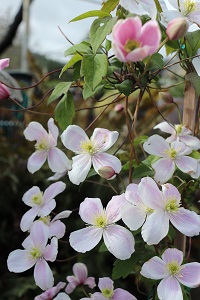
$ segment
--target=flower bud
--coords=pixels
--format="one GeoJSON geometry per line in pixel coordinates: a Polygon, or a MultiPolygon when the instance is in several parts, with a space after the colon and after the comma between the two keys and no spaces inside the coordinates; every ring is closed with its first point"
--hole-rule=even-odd
{"type": "Polygon", "coordinates": [[[159,92],[159,96],[164,102],[169,104],[174,103],[173,97],[172,97],[170,93],[166,92],[159,92]]]}
{"type": "Polygon", "coordinates": [[[10,92],[6,85],[5,85],[1,83],[0,84],[0,100],[3,100],[9,98],[10,94],[10,92]]]}
{"type": "Polygon", "coordinates": [[[120,112],[124,110],[124,106],[121,104],[117,104],[114,108],[115,113],[116,112],[120,112]]]}
{"type": "Polygon", "coordinates": [[[99,169],[98,170],[99,175],[103,178],[109,180],[107,179],[111,179],[115,174],[115,171],[112,167],[108,166],[103,166],[105,167],[102,167],[99,169]]]}
{"type": "Polygon", "coordinates": [[[181,18],[172,19],[174,20],[170,21],[167,27],[166,32],[167,35],[170,40],[177,40],[185,36],[189,27],[189,24],[186,18],[185,18],[179,17],[181,18]]]}

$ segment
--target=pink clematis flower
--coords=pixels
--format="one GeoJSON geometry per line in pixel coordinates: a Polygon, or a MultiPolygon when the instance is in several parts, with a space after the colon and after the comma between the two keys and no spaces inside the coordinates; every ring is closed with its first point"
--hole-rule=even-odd
{"type": "MultiPolygon", "coordinates": [[[[52,287],[41,294],[35,297],[34,300],[48,300],[57,299],[55,298],[54,298],[60,291],[62,289],[65,287],[66,283],[62,282],[59,282],[56,286],[52,287]]],[[[65,299],[64,297],[63,300],[65,299]]]]}
{"type": "Polygon", "coordinates": [[[67,275],[67,280],[69,283],[64,291],[68,294],[72,293],[77,286],[82,285],[87,285],[92,289],[96,286],[94,277],[88,277],[88,271],[86,265],[82,263],[77,263],[73,265],[73,271],[74,275],[68,276],[67,275]]]}
{"type": "Polygon", "coordinates": [[[101,293],[99,292],[95,292],[93,295],[93,299],[100,300],[117,300],[121,299],[126,300],[136,300],[136,298],[131,294],[125,290],[120,288],[114,289],[114,284],[112,280],[108,277],[103,277],[105,278],[99,278],[99,281],[98,286],[101,291],[101,293]]]}
{"type": "Polygon", "coordinates": [[[53,117],[48,122],[49,133],[45,130],[41,124],[37,122],[30,122],[26,129],[24,131],[25,138],[30,141],[36,141],[35,147],[36,151],[29,157],[27,166],[29,173],[33,173],[40,169],[47,159],[49,167],[52,171],[57,173],[61,173],[65,172],[69,170],[69,161],[65,153],[56,147],[57,143],[58,133],[59,135],[58,127],[54,123],[53,117]]]}
{"type": "Polygon", "coordinates": [[[121,219],[121,215],[120,211],[122,206],[124,202],[124,197],[120,196],[113,196],[104,210],[100,198],[86,198],[80,205],[79,213],[81,218],[85,223],[90,225],[83,229],[81,229],[71,233],[69,238],[70,244],[76,251],[84,253],[94,248],[100,241],[103,235],[104,242],[108,250],[116,257],[122,260],[128,259],[134,251],[134,245],[135,243],[134,238],[130,231],[121,226],[114,224],[116,222],[121,219]]]}
{"type": "Polygon", "coordinates": [[[66,148],[78,154],[77,156],[73,157],[72,170],[68,171],[69,178],[71,182],[77,185],[84,181],[92,165],[97,173],[99,174],[99,169],[102,169],[102,167],[111,167],[114,171],[114,175],[110,179],[114,178],[121,170],[121,163],[118,158],[114,156],[104,152],[111,148],[116,141],[119,135],[117,131],[110,131],[106,129],[98,128],[95,129],[93,134],[90,139],[88,137],[83,129],[76,125],[71,125],[62,133],[61,138],[63,143],[66,148]]]}
{"type": "Polygon", "coordinates": [[[6,85],[5,85],[1,83],[0,84],[0,100],[3,100],[9,98],[10,94],[10,92],[6,85]]]}
{"type": "Polygon", "coordinates": [[[146,57],[154,53],[158,50],[161,38],[161,33],[157,21],[148,21],[142,26],[141,18],[137,17],[132,17],[124,20],[119,20],[113,28],[113,42],[112,44],[114,53],[119,60],[123,62],[129,62],[127,61],[136,62],[142,60],[146,57]]]}
{"type": "Polygon", "coordinates": [[[196,137],[192,136],[192,131],[184,125],[182,124],[175,124],[173,127],[173,125],[166,122],[162,122],[160,123],[153,128],[155,129],[159,129],[164,132],[167,133],[171,134],[172,135],[165,140],[170,143],[171,143],[174,141],[180,141],[182,142],[191,148],[191,149],[196,150],[200,149],[200,140],[196,137]]]}
{"type": "Polygon", "coordinates": [[[25,271],[31,268],[35,265],[34,272],[34,277],[36,284],[43,290],[49,289],[53,286],[54,282],[53,274],[46,261],[51,261],[51,262],[55,261],[58,251],[58,241],[56,237],[52,238],[51,243],[47,245],[49,232],[47,228],[43,226],[42,227],[40,221],[31,229],[30,237],[31,237],[24,250],[15,250],[9,254],[7,262],[9,271],[11,272],[20,273],[25,271]]]}
{"type": "Polygon", "coordinates": [[[188,156],[192,151],[192,149],[184,144],[183,142],[177,141],[172,142],[171,145],[162,137],[158,135],[152,135],[143,145],[144,150],[148,153],[160,157],[156,162],[152,163],[152,167],[155,171],[154,179],[159,183],[162,184],[168,181],[173,175],[177,166],[182,172],[189,174],[196,172],[197,168],[197,160],[193,158],[188,156]]]}
{"type": "Polygon", "coordinates": [[[194,288],[200,285],[200,263],[194,262],[181,265],[183,260],[183,254],[181,251],[174,248],[175,249],[166,249],[162,255],[162,259],[156,256],[153,257],[142,266],[141,273],[144,277],[157,280],[162,279],[157,288],[158,296],[159,299],[172,300],[170,299],[183,300],[183,296],[181,288],[180,283],[190,288],[194,288]]]}
{"type": "Polygon", "coordinates": [[[146,15],[150,16],[151,19],[156,19],[157,11],[156,5],[154,0],[120,0],[119,4],[125,8],[127,10],[135,14],[137,11],[137,15],[146,15]]]}
{"type": "Polygon", "coordinates": [[[52,184],[45,190],[44,194],[40,191],[39,187],[35,186],[34,186],[25,193],[22,199],[23,202],[27,205],[31,207],[31,209],[24,214],[21,220],[20,225],[21,230],[25,232],[29,230],[36,216],[42,217],[42,218],[49,215],[54,208],[56,207],[56,203],[54,197],[56,196],[65,190],[66,186],[66,184],[60,181],[52,184]]]}
{"type": "Polygon", "coordinates": [[[9,58],[3,58],[5,59],[0,59],[0,70],[1,70],[9,66],[10,60],[9,58]]]}

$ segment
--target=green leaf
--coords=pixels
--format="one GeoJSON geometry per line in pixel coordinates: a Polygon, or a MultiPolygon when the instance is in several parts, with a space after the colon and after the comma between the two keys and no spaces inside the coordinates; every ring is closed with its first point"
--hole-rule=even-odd
{"type": "Polygon", "coordinates": [[[191,154],[189,156],[195,159],[200,159],[200,152],[196,150],[193,150],[191,154]]]}
{"type": "Polygon", "coordinates": [[[88,53],[90,50],[90,44],[85,42],[83,42],[72,46],[65,51],[64,55],[66,56],[76,54],[77,52],[82,53],[88,53]]]}
{"type": "MultiPolygon", "coordinates": [[[[200,31],[198,30],[196,31],[187,33],[186,38],[188,44],[189,44],[190,48],[191,52],[190,50],[190,55],[192,56],[196,54],[198,49],[200,48],[200,31]]],[[[188,49],[188,45],[186,43],[186,45],[188,49]]]]}
{"type": "Polygon", "coordinates": [[[93,22],[91,26],[90,33],[90,40],[93,51],[95,54],[97,51],[97,50],[102,43],[105,39],[108,34],[110,34],[114,25],[117,21],[117,17],[111,18],[113,17],[106,17],[104,18],[98,19],[93,22]]]}
{"type": "Polygon", "coordinates": [[[168,234],[167,235],[170,241],[170,242],[174,242],[173,241],[175,237],[175,233],[176,235],[175,230],[173,227],[173,226],[170,225],[169,228],[168,234]]]}
{"type": "Polygon", "coordinates": [[[156,53],[152,55],[151,60],[149,64],[147,69],[149,70],[154,69],[158,67],[159,69],[163,69],[162,68],[164,64],[163,57],[160,53],[156,53]]]}
{"type": "Polygon", "coordinates": [[[98,86],[93,90],[91,90],[91,89],[85,82],[84,86],[83,93],[82,93],[84,101],[85,100],[87,100],[89,98],[94,96],[94,95],[98,93],[103,89],[104,85],[102,84],[101,84],[98,86]]]}
{"type": "Polygon", "coordinates": [[[59,78],[61,77],[63,73],[77,62],[81,60],[82,60],[82,56],[79,54],[75,54],[64,67],[63,67],[59,76],[59,78]]]}
{"type": "Polygon", "coordinates": [[[117,260],[115,261],[113,270],[112,275],[112,279],[115,280],[120,278],[121,276],[123,279],[125,278],[132,272],[135,266],[140,258],[140,253],[134,253],[129,259],[125,260],[117,260]]]}
{"type": "Polygon", "coordinates": [[[55,100],[62,96],[62,95],[67,93],[72,83],[73,82],[59,82],[61,83],[57,84],[48,100],[47,104],[49,104],[55,100]]]}
{"type": "Polygon", "coordinates": [[[144,143],[148,138],[148,136],[143,135],[145,136],[140,136],[134,139],[134,146],[136,146],[144,143]]]}
{"type": "Polygon", "coordinates": [[[128,79],[125,80],[121,83],[120,84],[116,84],[115,86],[119,91],[120,92],[127,96],[129,96],[132,90],[132,85],[133,87],[132,81],[128,79]]]}
{"type": "Polygon", "coordinates": [[[72,93],[68,91],[68,93],[64,95],[57,105],[54,113],[55,119],[58,123],[61,129],[64,130],[65,130],[67,126],[72,124],[72,121],[75,114],[74,103],[74,101],[72,93]]]}
{"type": "Polygon", "coordinates": [[[101,83],[103,77],[106,76],[108,67],[108,63],[107,56],[104,54],[90,55],[92,54],[87,54],[83,56],[81,68],[81,76],[84,76],[85,82],[92,91],[94,91],[97,86],[101,83]]]}
{"type": "MultiPolygon", "coordinates": [[[[128,161],[123,165],[122,170],[129,170],[130,166],[130,161],[128,161]]],[[[132,167],[137,167],[137,164],[135,158],[132,162],[132,167]]]]}
{"type": "Polygon", "coordinates": [[[89,11],[78,16],[71,20],[70,22],[73,22],[81,20],[86,18],[93,17],[98,17],[102,18],[108,16],[109,16],[111,15],[107,12],[106,12],[99,10],[91,10],[93,11],[89,11]]]}
{"type": "Polygon", "coordinates": [[[108,252],[108,250],[104,242],[103,242],[100,247],[99,250],[99,252],[108,252]]]}
{"type": "Polygon", "coordinates": [[[148,159],[143,160],[142,163],[148,166],[150,166],[159,159],[161,158],[159,157],[154,155],[150,155],[146,158],[148,159]]]}
{"type": "Polygon", "coordinates": [[[140,178],[148,176],[152,177],[154,175],[154,171],[148,166],[144,164],[142,164],[140,165],[134,169],[133,175],[133,179],[140,178]]]}
{"type": "Polygon", "coordinates": [[[104,1],[103,7],[102,5],[101,11],[110,12],[114,10],[117,6],[119,4],[119,0],[109,0],[105,2],[104,1]]]}
{"type": "Polygon", "coordinates": [[[191,82],[191,83],[194,88],[196,92],[197,97],[200,96],[200,76],[194,73],[190,73],[185,75],[185,80],[191,82]]]}

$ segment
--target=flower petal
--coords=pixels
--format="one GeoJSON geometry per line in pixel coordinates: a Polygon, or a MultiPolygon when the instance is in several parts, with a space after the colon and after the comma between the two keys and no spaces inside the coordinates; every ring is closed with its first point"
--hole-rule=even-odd
{"type": "Polygon", "coordinates": [[[36,262],[36,259],[31,259],[28,254],[27,251],[28,250],[18,250],[20,249],[12,251],[10,254],[9,254],[7,262],[8,268],[10,272],[20,273],[25,271],[33,267],[36,262]]]}
{"type": "Polygon", "coordinates": [[[55,199],[52,199],[50,200],[41,207],[39,213],[38,211],[38,216],[41,217],[43,217],[49,215],[56,206],[56,202],[55,199]]]}
{"type": "Polygon", "coordinates": [[[63,211],[57,214],[52,220],[52,222],[56,222],[54,221],[65,218],[68,218],[72,212],[73,211],[68,210],[64,210],[66,211],[63,211]]]}
{"type": "Polygon", "coordinates": [[[159,129],[164,132],[167,133],[171,134],[175,134],[176,132],[172,124],[168,123],[164,121],[165,122],[162,122],[158,124],[153,128],[155,129],[159,129]]]}
{"type": "Polygon", "coordinates": [[[52,148],[51,148],[48,154],[48,163],[49,167],[53,172],[62,173],[68,171],[70,168],[70,164],[68,158],[65,154],[64,152],[59,149],[55,147],[54,147],[52,148]]]}
{"type": "Polygon", "coordinates": [[[180,193],[179,192],[177,188],[171,184],[169,183],[167,183],[163,185],[162,188],[163,193],[165,198],[167,199],[171,198],[176,199],[177,202],[179,203],[181,199],[180,193]]]}
{"type": "Polygon", "coordinates": [[[194,262],[192,263],[184,264],[181,269],[181,270],[178,277],[177,275],[177,279],[184,285],[191,288],[194,288],[200,285],[200,263],[196,262],[194,262]]]}
{"type": "Polygon", "coordinates": [[[127,201],[126,201],[124,193],[123,194],[115,196],[114,195],[110,201],[109,201],[107,206],[106,209],[106,215],[108,219],[108,222],[109,224],[114,223],[121,219],[121,209],[127,201]]]}
{"type": "Polygon", "coordinates": [[[111,131],[107,129],[101,128],[95,128],[93,133],[91,137],[91,141],[100,152],[104,152],[111,148],[116,141],[117,141],[119,134],[117,131],[111,131]]]}
{"type": "Polygon", "coordinates": [[[45,162],[47,158],[47,154],[48,155],[46,151],[44,150],[38,150],[36,151],[30,156],[28,160],[27,167],[28,171],[33,174],[34,173],[37,171],[42,167],[45,162]]]}
{"type": "Polygon", "coordinates": [[[84,130],[80,127],[76,125],[69,125],[66,130],[62,133],[61,138],[62,142],[66,148],[76,153],[80,153],[82,151],[81,144],[84,140],[85,141],[89,142],[90,141],[84,130]]]}
{"type": "MultiPolygon", "coordinates": [[[[95,171],[99,174],[98,170],[103,167],[108,166],[112,168],[115,172],[117,174],[119,174],[122,168],[120,160],[116,157],[110,154],[106,153],[97,153],[99,154],[95,154],[92,158],[92,161],[95,171]]],[[[112,179],[116,176],[115,175],[110,178],[111,179],[112,179]]]]}
{"type": "Polygon", "coordinates": [[[105,244],[109,252],[110,252],[117,258],[123,260],[130,258],[132,254],[135,250],[134,248],[135,242],[134,238],[131,232],[125,228],[121,226],[117,225],[109,225],[103,232],[103,236],[105,244]]]}
{"type": "Polygon", "coordinates": [[[142,26],[141,33],[141,35],[139,39],[142,43],[142,45],[148,45],[149,47],[148,55],[152,54],[156,52],[159,46],[161,38],[161,32],[157,22],[158,21],[152,20],[147,22],[142,26]]]}
{"type": "Polygon", "coordinates": [[[54,119],[52,118],[50,118],[48,122],[48,129],[50,134],[52,135],[55,142],[55,147],[57,143],[57,140],[59,133],[58,127],[54,124],[54,119]]]}
{"type": "Polygon", "coordinates": [[[132,184],[130,184],[126,187],[125,196],[126,200],[133,204],[137,204],[141,202],[141,200],[138,194],[138,184],[130,183],[132,184]]]}
{"type": "Polygon", "coordinates": [[[137,300],[134,296],[127,291],[123,289],[119,288],[118,288],[114,290],[113,299],[116,300],[122,300],[120,299],[127,300],[137,300]]]}
{"type": "Polygon", "coordinates": [[[104,278],[99,278],[99,281],[98,286],[101,291],[106,289],[111,290],[115,289],[114,288],[114,284],[113,280],[112,280],[108,277],[102,277],[104,278]]]}
{"type": "Polygon", "coordinates": [[[23,232],[25,232],[29,230],[30,229],[33,222],[39,211],[39,207],[37,206],[35,207],[34,207],[29,210],[23,215],[21,220],[20,223],[20,227],[23,232]]]}
{"type": "Polygon", "coordinates": [[[85,223],[95,225],[94,221],[94,217],[102,215],[104,212],[102,204],[100,199],[98,198],[85,198],[85,200],[80,204],[79,213],[79,214],[81,218],[85,223]]]}
{"type": "Polygon", "coordinates": [[[144,277],[157,280],[166,277],[166,269],[165,264],[163,260],[156,256],[153,257],[143,264],[142,268],[140,272],[144,277]]]}
{"type": "Polygon", "coordinates": [[[182,291],[180,285],[175,277],[171,276],[163,279],[159,284],[157,290],[159,299],[172,300],[170,299],[182,300],[183,300],[183,298],[182,291]]]}
{"type": "Polygon", "coordinates": [[[54,285],[54,281],[53,274],[49,266],[45,260],[43,259],[39,259],[36,264],[34,270],[34,277],[36,285],[40,287],[42,290],[46,290],[50,288],[54,285]]]}
{"type": "Polygon", "coordinates": [[[160,184],[166,183],[169,179],[171,179],[174,173],[175,169],[175,164],[172,159],[166,158],[161,158],[152,164],[152,168],[155,170],[155,174],[154,177],[155,181],[159,183],[160,184]]]}
{"type": "Polygon", "coordinates": [[[48,261],[52,261],[51,262],[55,261],[56,258],[58,253],[58,239],[55,237],[54,237],[51,239],[51,243],[48,245],[47,245],[43,254],[44,259],[48,261]]]}
{"type": "Polygon", "coordinates": [[[57,221],[51,222],[51,224],[49,226],[49,238],[53,237],[54,236],[59,239],[60,239],[64,236],[66,229],[66,227],[64,223],[59,220],[55,220],[57,221]]]}
{"type": "Polygon", "coordinates": [[[55,300],[71,300],[71,299],[66,293],[62,292],[58,294],[54,299],[55,300]]]}
{"type": "Polygon", "coordinates": [[[23,196],[22,201],[27,205],[32,207],[36,205],[32,200],[32,198],[36,195],[40,194],[41,192],[39,188],[40,187],[34,186],[26,192],[23,196]]]}
{"type": "Polygon", "coordinates": [[[183,156],[175,160],[175,162],[177,166],[182,172],[190,174],[191,173],[196,172],[197,168],[197,160],[191,157],[185,156],[183,156]]]}
{"type": "Polygon", "coordinates": [[[162,258],[165,263],[171,262],[174,261],[178,261],[179,265],[181,265],[183,260],[183,252],[175,248],[169,248],[167,249],[166,249],[162,255],[162,258]]]}
{"type": "Polygon", "coordinates": [[[48,140],[48,134],[46,130],[44,128],[40,123],[36,122],[32,121],[34,122],[30,122],[24,131],[24,135],[27,140],[32,141],[36,140],[36,141],[42,138],[47,138],[48,140]]]}
{"type": "Polygon", "coordinates": [[[182,136],[180,137],[180,141],[184,143],[188,146],[194,150],[199,150],[200,148],[200,140],[196,137],[188,135],[189,136],[182,136]]]}
{"type": "Polygon", "coordinates": [[[146,218],[146,212],[140,208],[140,206],[127,205],[122,208],[122,219],[125,224],[129,227],[129,229],[133,231],[139,229],[143,224],[146,218]]]}
{"type": "Polygon", "coordinates": [[[58,182],[56,182],[52,184],[46,189],[44,193],[43,198],[44,203],[46,203],[52,199],[56,196],[64,191],[66,187],[66,184],[64,182],[60,181],[58,182]]]}
{"type": "Polygon", "coordinates": [[[37,221],[39,222],[35,222],[31,229],[30,236],[31,239],[36,247],[40,247],[41,250],[44,250],[46,246],[48,240],[49,230],[47,226],[41,221],[37,221]]]}
{"type": "Polygon", "coordinates": [[[2,58],[4,59],[0,59],[0,70],[1,70],[9,66],[10,60],[10,58],[2,58]]]}
{"type": "Polygon", "coordinates": [[[83,284],[88,275],[88,271],[86,265],[83,263],[77,263],[73,265],[73,272],[75,276],[81,285],[82,284],[83,284]]]}
{"type": "Polygon", "coordinates": [[[85,180],[89,171],[91,167],[91,159],[90,155],[86,154],[81,154],[72,158],[73,161],[72,168],[68,173],[70,181],[74,184],[78,185],[85,180]]]}
{"type": "Polygon", "coordinates": [[[158,135],[154,135],[150,137],[149,137],[147,141],[145,143],[144,141],[143,147],[146,152],[150,154],[162,157],[166,157],[166,150],[170,150],[170,146],[169,145],[164,138],[158,135]]]}

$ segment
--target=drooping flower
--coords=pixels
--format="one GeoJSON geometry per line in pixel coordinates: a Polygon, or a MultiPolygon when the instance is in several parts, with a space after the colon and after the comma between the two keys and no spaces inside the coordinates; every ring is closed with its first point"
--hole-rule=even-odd
{"type": "Polygon", "coordinates": [[[28,244],[27,242],[24,250],[20,250],[20,249],[12,251],[9,255],[7,260],[8,268],[10,272],[20,273],[25,271],[31,268],[35,265],[34,272],[34,278],[36,283],[42,290],[46,290],[52,287],[54,283],[54,280],[52,272],[49,266],[46,261],[51,261],[51,262],[55,261],[58,251],[58,242],[57,238],[53,237],[50,244],[47,245],[49,232],[47,228],[43,226],[38,222],[32,229],[30,233],[30,239],[28,244]]]}
{"type": "Polygon", "coordinates": [[[45,190],[44,194],[40,191],[39,187],[35,186],[34,186],[26,192],[23,196],[22,201],[27,205],[31,207],[31,209],[24,214],[21,220],[20,225],[21,230],[25,232],[25,231],[29,230],[36,216],[42,217],[42,218],[49,215],[54,208],[56,207],[56,203],[54,197],[56,196],[65,190],[66,186],[66,184],[60,181],[52,184],[45,190]]]}
{"type": "Polygon", "coordinates": [[[9,98],[10,94],[10,92],[6,85],[5,85],[1,83],[0,84],[0,100],[3,100],[9,98]]]}
{"type": "Polygon", "coordinates": [[[157,256],[153,257],[142,266],[141,273],[144,277],[157,280],[162,279],[157,288],[158,296],[159,299],[172,300],[170,299],[182,300],[183,298],[182,292],[181,288],[180,283],[190,288],[194,288],[200,285],[200,263],[196,262],[189,263],[182,265],[183,255],[182,251],[178,250],[174,248],[175,249],[166,249],[162,255],[162,259],[157,256]]]}
{"type": "Polygon", "coordinates": [[[80,205],[79,213],[82,220],[87,224],[90,224],[85,228],[81,229],[71,233],[69,238],[70,244],[76,251],[84,253],[94,248],[100,241],[103,235],[104,242],[109,252],[110,252],[116,257],[122,260],[128,259],[134,251],[134,244],[135,242],[133,236],[130,231],[114,223],[121,219],[121,207],[124,202],[124,195],[119,196],[113,196],[104,210],[100,198],[86,198],[80,205]]]}
{"type": "MultiPolygon", "coordinates": [[[[60,290],[64,288],[66,284],[65,282],[59,282],[56,286],[52,287],[39,295],[34,298],[34,300],[51,300],[56,298],[54,298],[60,291],[60,290]]],[[[64,300],[66,298],[62,299],[64,300]]]]}
{"type": "Polygon", "coordinates": [[[9,58],[3,58],[5,59],[0,59],[0,70],[1,70],[9,66],[10,60],[9,58]]]}
{"type": "Polygon", "coordinates": [[[196,150],[200,149],[200,140],[196,137],[192,136],[192,131],[184,125],[182,124],[177,124],[173,125],[164,121],[155,126],[154,129],[159,129],[164,132],[167,133],[171,134],[172,135],[165,140],[170,143],[171,143],[174,141],[180,141],[182,142],[191,148],[191,149],[196,150]]]}
{"type": "Polygon", "coordinates": [[[62,173],[68,171],[70,167],[69,165],[69,161],[65,153],[56,147],[57,143],[58,133],[59,135],[58,127],[54,123],[53,117],[48,120],[48,127],[49,133],[45,130],[41,124],[37,122],[30,122],[26,129],[24,131],[25,138],[30,141],[36,141],[35,147],[36,151],[29,157],[27,166],[29,173],[33,173],[40,169],[47,159],[50,169],[54,172],[58,173],[62,173]]]}
{"type": "Polygon", "coordinates": [[[73,266],[73,271],[74,275],[68,276],[67,275],[67,280],[69,283],[66,288],[65,290],[67,294],[68,294],[72,293],[77,286],[82,285],[87,285],[92,289],[96,286],[94,277],[88,277],[88,271],[86,265],[82,263],[75,263],[73,266]]]}
{"type": "Polygon", "coordinates": [[[120,0],[119,4],[132,13],[137,13],[137,15],[146,15],[150,16],[151,19],[156,19],[157,11],[156,5],[154,0],[120,0]]]}
{"type": "Polygon", "coordinates": [[[162,137],[158,135],[152,135],[143,145],[144,150],[148,153],[160,157],[158,160],[151,165],[155,172],[154,178],[158,183],[162,184],[168,181],[174,175],[175,170],[177,166],[182,172],[189,174],[196,172],[197,168],[197,160],[193,158],[188,156],[193,150],[182,142],[178,141],[174,141],[170,144],[162,137]]]}
{"type": "Polygon", "coordinates": [[[93,133],[90,140],[83,129],[76,125],[71,125],[62,133],[61,138],[63,143],[66,148],[74,152],[79,155],[72,158],[73,162],[72,165],[72,169],[68,173],[70,181],[75,184],[79,184],[84,181],[92,165],[97,173],[99,173],[99,169],[103,167],[110,167],[114,170],[115,174],[110,179],[114,178],[121,170],[121,163],[118,158],[110,154],[104,152],[111,148],[116,141],[118,137],[119,133],[116,131],[110,131],[106,129],[100,128],[96,128],[93,133]]]}
{"type": "Polygon", "coordinates": [[[112,44],[114,53],[119,60],[123,62],[129,62],[127,61],[136,62],[142,60],[146,57],[156,52],[159,46],[161,38],[161,34],[160,29],[158,24],[156,20],[151,20],[147,22],[142,26],[142,20],[138,17],[131,17],[124,20],[119,20],[113,28],[113,42],[112,44]]]}
{"type": "Polygon", "coordinates": [[[172,20],[171,20],[167,26],[166,33],[169,39],[172,40],[178,40],[182,38],[186,35],[187,32],[189,27],[189,23],[186,18],[177,18],[172,20]]]}
{"type": "Polygon", "coordinates": [[[102,277],[104,278],[99,278],[99,281],[98,286],[101,291],[102,292],[95,292],[92,299],[105,300],[117,300],[121,299],[126,300],[136,300],[136,298],[131,294],[125,290],[120,288],[114,289],[114,282],[108,277],[102,277]]]}

